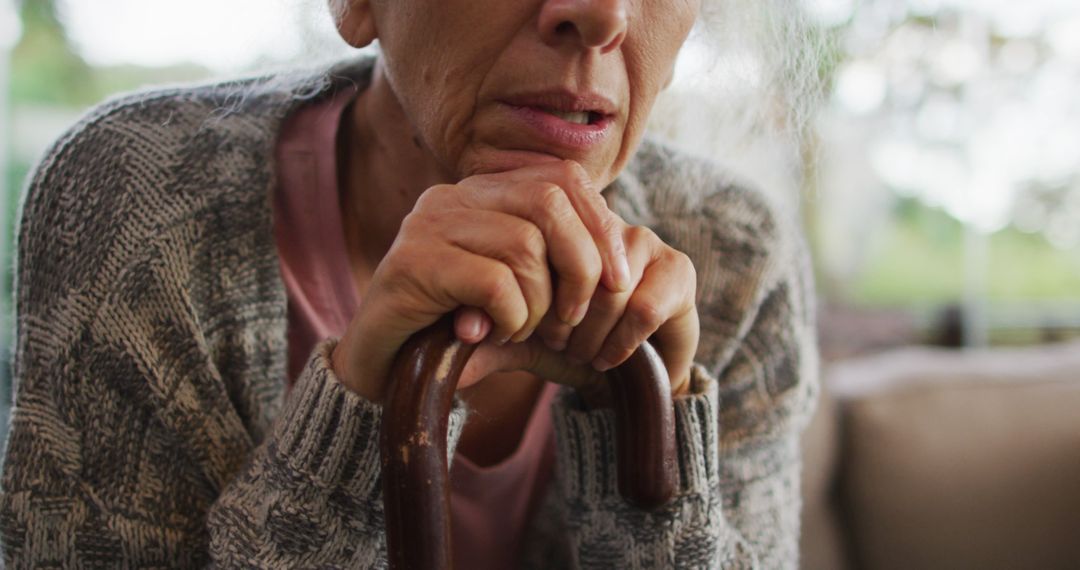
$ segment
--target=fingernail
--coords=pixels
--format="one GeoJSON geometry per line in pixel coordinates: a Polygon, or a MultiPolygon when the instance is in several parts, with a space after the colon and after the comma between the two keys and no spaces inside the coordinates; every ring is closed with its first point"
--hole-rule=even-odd
{"type": "Polygon", "coordinates": [[[575,327],[582,322],[587,312],[589,305],[589,301],[586,301],[573,308],[567,317],[562,321],[571,327],[575,327]]]}
{"type": "Polygon", "coordinates": [[[481,323],[480,319],[475,317],[470,318],[466,317],[466,322],[465,331],[466,335],[470,340],[475,339],[481,335],[481,323]]]}
{"type": "Polygon", "coordinates": [[[531,336],[535,329],[526,330],[510,339],[515,343],[520,343],[525,341],[531,336]]]}
{"type": "Polygon", "coordinates": [[[602,358],[598,358],[593,361],[592,365],[597,371],[601,372],[605,372],[613,367],[609,362],[602,358]]]}
{"type": "Polygon", "coordinates": [[[502,346],[509,342],[510,338],[510,337],[504,337],[495,341],[498,346],[502,346]]]}
{"type": "Polygon", "coordinates": [[[617,260],[614,267],[615,273],[615,284],[617,291],[624,291],[628,290],[631,284],[630,270],[625,253],[624,253],[617,256],[617,260]]]}

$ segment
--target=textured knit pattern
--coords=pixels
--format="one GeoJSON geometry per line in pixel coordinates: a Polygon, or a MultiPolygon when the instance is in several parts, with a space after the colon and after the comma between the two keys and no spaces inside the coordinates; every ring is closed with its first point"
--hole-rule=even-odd
{"type": "MultiPolygon", "coordinates": [[[[360,60],[323,73],[141,93],[102,105],[74,127],[43,159],[29,185],[19,226],[16,292],[15,404],[0,497],[0,531],[8,567],[167,567],[380,568],[386,566],[377,443],[381,408],[344,390],[328,366],[334,338],[319,344],[292,392],[285,394],[286,304],[272,233],[273,147],[280,121],[307,97],[319,97],[343,82],[367,85],[372,62],[360,60]]],[[[618,498],[614,472],[614,418],[610,410],[588,410],[567,390],[553,404],[559,468],[544,505],[531,524],[521,565],[534,568],[791,568],[797,566],[799,501],[797,440],[816,396],[816,361],[805,254],[793,228],[757,195],[734,184],[712,165],[647,142],[606,195],[612,208],[630,223],[650,226],[668,243],[688,254],[697,268],[702,335],[690,395],[676,401],[681,487],[675,502],[656,513],[637,511],[618,498]]],[[[449,444],[452,453],[467,412],[459,403],[452,416],[449,444]]]]}

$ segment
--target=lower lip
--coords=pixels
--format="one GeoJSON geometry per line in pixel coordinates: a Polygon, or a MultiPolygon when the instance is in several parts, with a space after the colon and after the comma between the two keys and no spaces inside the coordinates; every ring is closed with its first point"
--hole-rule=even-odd
{"type": "Polygon", "coordinates": [[[568,149],[581,150],[587,150],[603,142],[609,133],[612,122],[609,117],[603,117],[596,121],[588,124],[579,124],[570,122],[535,107],[528,107],[508,105],[511,113],[522,123],[537,134],[542,140],[568,149]]]}

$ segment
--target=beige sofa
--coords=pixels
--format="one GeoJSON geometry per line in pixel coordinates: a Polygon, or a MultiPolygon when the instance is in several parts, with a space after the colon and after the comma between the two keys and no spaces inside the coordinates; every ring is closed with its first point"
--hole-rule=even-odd
{"type": "Polygon", "coordinates": [[[804,436],[804,498],[802,567],[809,570],[880,569],[1080,569],[1080,342],[1030,348],[974,351],[910,348],[828,364],[823,372],[823,395],[817,415],[804,436]]]}

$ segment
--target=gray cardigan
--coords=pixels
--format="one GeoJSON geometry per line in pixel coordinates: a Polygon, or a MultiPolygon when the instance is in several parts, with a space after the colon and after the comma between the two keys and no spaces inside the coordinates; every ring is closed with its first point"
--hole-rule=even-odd
{"type": "MultiPolygon", "coordinates": [[[[0,497],[0,524],[5,562],[11,567],[181,566],[378,568],[386,566],[377,443],[381,408],[343,389],[327,363],[334,338],[319,344],[292,392],[285,392],[286,299],[272,233],[273,147],[282,118],[305,101],[325,95],[344,82],[367,85],[371,61],[353,61],[326,72],[139,93],[101,105],[61,138],[40,163],[24,197],[18,240],[16,292],[15,404],[0,497]]],[[[817,366],[806,255],[792,225],[758,195],[731,183],[715,166],[646,141],[617,182],[604,191],[610,206],[630,224],[647,225],[696,263],[702,335],[690,395],[675,402],[681,487],[675,503],[655,514],[636,510],[620,499],[614,479],[613,415],[610,410],[588,410],[566,389],[552,406],[557,444],[557,473],[520,552],[523,568],[789,568],[797,566],[800,495],[797,438],[815,402],[817,366]]],[[[451,451],[468,411],[459,403],[452,416],[451,451]]]]}

